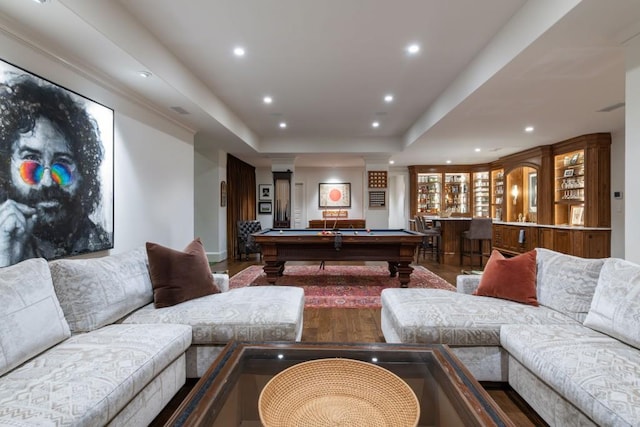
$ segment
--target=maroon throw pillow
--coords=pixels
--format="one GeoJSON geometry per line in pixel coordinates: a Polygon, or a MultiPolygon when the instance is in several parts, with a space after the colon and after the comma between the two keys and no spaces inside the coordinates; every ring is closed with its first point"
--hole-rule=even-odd
{"type": "Polygon", "coordinates": [[[536,251],[532,250],[523,254],[510,258],[505,258],[498,250],[493,250],[480,280],[480,284],[473,294],[504,299],[535,306],[539,305],[536,295],[536,251]]]}
{"type": "Polygon", "coordinates": [[[174,250],[155,243],[147,242],[146,247],[149,262],[150,276],[154,293],[154,304],[156,308],[169,307],[185,301],[221,292],[215,284],[201,239],[196,237],[183,251],[174,250]]]}

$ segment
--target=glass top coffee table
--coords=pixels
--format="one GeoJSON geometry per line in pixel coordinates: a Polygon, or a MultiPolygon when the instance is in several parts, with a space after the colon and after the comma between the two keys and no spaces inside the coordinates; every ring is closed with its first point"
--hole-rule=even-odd
{"type": "Polygon", "coordinates": [[[420,408],[419,426],[515,426],[449,349],[446,345],[308,343],[275,342],[263,343],[231,341],[196,385],[166,424],[172,426],[257,427],[261,426],[258,407],[260,393],[269,380],[287,368],[302,362],[319,359],[334,358],[346,358],[372,363],[393,372],[408,384],[417,396],[420,408]]]}

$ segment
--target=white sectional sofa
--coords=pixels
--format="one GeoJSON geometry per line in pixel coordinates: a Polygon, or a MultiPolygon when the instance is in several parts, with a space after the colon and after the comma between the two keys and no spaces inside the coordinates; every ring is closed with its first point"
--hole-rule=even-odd
{"type": "Polygon", "coordinates": [[[304,296],[302,288],[261,286],[228,290],[228,275],[215,275],[216,283],[222,292],[187,301],[167,308],[154,308],[152,287],[145,249],[140,248],[129,252],[101,258],[47,261],[40,259],[31,259],[0,270],[0,420],[0,426],[38,426],[49,425],[100,426],[105,425],[140,426],[149,424],[184,384],[186,377],[200,377],[229,339],[248,340],[293,341],[301,339],[304,296]]]}
{"type": "Polygon", "coordinates": [[[640,426],[640,266],[620,259],[583,259],[543,249],[536,249],[536,292],[538,307],[496,298],[472,295],[482,276],[459,275],[457,284],[458,292],[422,289],[385,289],[382,294],[382,330],[387,342],[402,343],[443,343],[448,345],[480,381],[507,381],[551,426],[640,426]]]}

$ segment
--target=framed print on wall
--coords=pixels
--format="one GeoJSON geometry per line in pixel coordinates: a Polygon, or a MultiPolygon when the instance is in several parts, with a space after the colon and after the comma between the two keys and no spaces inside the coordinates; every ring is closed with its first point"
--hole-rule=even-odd
{"type": "Polygon", "coordinates": [[[260,184],[258,189],[259,193],[259,200],[269,200],[267,201],[273,200],[273,185],[271,184],[260,184]]]}
{"type": "Polygon", "coordinates": [[[259,202],[259,214],[271,214],[272,212],[272,203],[270,202],[259,202]]]}
{"type": "Polygon", "coordinates": [[[351,207],[350,183],[319,183],[319,208],[332,208],[336,207],[341,208],[351,207]]]}
{"type": "Polygon", "coordinates": [[[114,110],[18,67],[0,60],[0,127],[0,150],[7,155],[0,166],[0,210],[13,207],[30,226],[11,231],[16,237],[5,245],[0,244],[0,267],[13,264],[28,258],[41,257],[49,260],[113,248],[114,214],[113,152],[114,124],[114,110]]]}

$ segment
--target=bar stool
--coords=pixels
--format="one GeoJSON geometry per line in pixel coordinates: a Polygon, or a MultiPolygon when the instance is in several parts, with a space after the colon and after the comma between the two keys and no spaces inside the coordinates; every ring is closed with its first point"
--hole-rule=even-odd
{"type": "Polygon", "coordinates": [[[437,227],[429,227],[425,218],[421,216],[416,216],[415,219],[416,227],[418,232],[423,234],[424,236],[422,241],[418,248],[418,252],[416,261],[419,261],[420,257],[421,252],[425,258],[426,252],[430,249],[432,257],[435,255],[436,262],[439,262],[439,246],[441,235],[441,230],[437,227]]]}
{"type": "Polygon", "coordinates": [[[474,256],[478,256],[480,259],[480,267],[483,268],[483,261],[484,257],[489,258],[492,238],[492,218],[472,218],[470,224],[469,230],[465,231],[461,234],[460,251],[460,264],[464,265],[463,261],[464,257],[469,257],[471,266],[473,267],[474,256]],[[484,242],[488,240],[489,242],[489,252],[484,252],[484,242]]]}

